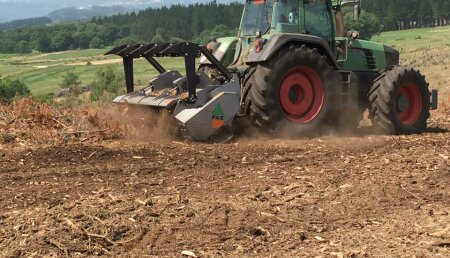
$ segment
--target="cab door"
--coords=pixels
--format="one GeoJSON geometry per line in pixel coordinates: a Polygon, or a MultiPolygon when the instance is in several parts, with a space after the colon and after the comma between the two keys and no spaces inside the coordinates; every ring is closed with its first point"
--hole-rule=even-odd
{"type": "Polygon", "coordinates": [[[331,5],[329,0],[303,0],[303,23],[303,33],[320,37],[327,41],[332,49],[334,49],[335,44],[334,40],[335,34],[333,18],[331,5]]]}

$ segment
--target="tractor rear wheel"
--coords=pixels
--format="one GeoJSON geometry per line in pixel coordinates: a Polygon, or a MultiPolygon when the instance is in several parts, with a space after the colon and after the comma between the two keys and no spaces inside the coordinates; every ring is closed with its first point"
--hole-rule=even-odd
{"type": "Polygon", "coordinates": [[[333,112],[337,107],[337,90],[340,84],[339,74],[333,67],[328,64],[326,57],[321,55],[315,48],[311,49],[303,45],[302,47],[294,46],[280,50],[269,62],[257,64],[249,69],[243,83],[244,84],[243,101],[246,112],[253,123],[265,131],[286,131],[290,133],[314,134],[320,131],[323,126],[332,121],[331,117],[333,112]]]}
{"type": "Polygon", "coordinates": [[[386,133],[403,134],[408,134],[421,133],[426,129],[427,121],[430,116],[430,95],[428,87],[430,85],[425,81],[425,77],[415,70],[411,68],[397,66],[392,69],[384,72],[376,79],[369,93],[369,99],[371,103],[371,110],[370,114],[374,125],[386,133]]]}

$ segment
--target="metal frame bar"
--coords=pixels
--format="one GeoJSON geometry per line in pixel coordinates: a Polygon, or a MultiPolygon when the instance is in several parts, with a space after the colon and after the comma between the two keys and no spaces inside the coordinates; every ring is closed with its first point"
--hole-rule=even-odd
{"type": "Polygon", "coordinates": [[[123,62],[125,74],[125,79],[127,91],[127,93],[130,93],[134,91],[134,82],[133,63],[133,58],[123,57],[123,62]]]}
{"type": "Polygon", "coordinates": [[[186,100],[189,103],[195,103],[197,99],[196,92],[196,87],[199,82],[199,78],[196,73],[196,58],[203,54],[220,73],[229,81],[233,78],[230,73],[214,56],[206,47],[190,42],[185,42],[177,44],[168,43],[152,44],[142,44],[119,46],[106,53],[105,55],[109,55],[113,54],[121,56],[123,60],[127,92],[130,93],[134,91],[133,60],[143,57],[161,74],[166,72],[165,68],[153,57],[184,57],[185,63],[187,81],[188,97],[186,100]]]}

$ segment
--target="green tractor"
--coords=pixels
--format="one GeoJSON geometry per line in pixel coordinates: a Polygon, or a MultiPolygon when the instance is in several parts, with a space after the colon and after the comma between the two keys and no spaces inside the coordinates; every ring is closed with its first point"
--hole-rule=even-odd
{"type": "Polygon", "coordinates": [[[140,105],[167,110],[176,118],[178,131],[195,140],[204,141],[232,130],[234,121],[243,116],[257,127],[268,132],[285,131],[297,135],[321,132],[325,128],[357,128],[365,110],[369,110],[369,115],[374,126],[386,133],[403,134],[421,133],[425,130],[431,109],[437,109],[437,90],[430,91],[424,76],[412,68],[399,66],[399,51],[381,44],[358,39],[358,32],[352,31],[345,33],[341,8],[347,5],[353,8],[354,18],[358,20],[361,8],[359,0],[246,0],[238,36],[213,40],[206,46],[200,46],[194,43],[178,43],[142,44],[118,47],[107,53],[123,57],[128,94],[114,99],[115,104],[140,105]],[[135,91],[133,76],[133,62],[134,58],[144,58],[161,74],[149,82],[148,86],[135,91]],[[185,58],[186,76],[174,71],[166,71],[154,57],[181,57],[185,58]]]}

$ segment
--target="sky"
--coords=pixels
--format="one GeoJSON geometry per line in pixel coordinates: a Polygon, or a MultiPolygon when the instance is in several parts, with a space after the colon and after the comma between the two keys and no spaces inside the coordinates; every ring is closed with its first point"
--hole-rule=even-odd
{"type": "MultiPolygon", "coordinates": [[[[75,0],[77,1],[71,0],[0,0],[0,22],[3,22],[12,20],[36,17],[44,16],[55,10],[68,7],[87,7],[95,5],[105,5],[110,6],[115,5],[119,5],[127,7],[140,9],[148,7],[158,7],[164,5],[178,4],[180,3],[187,4],[197,2],[209,2],[212,0],[189,0],[185,1],[177,0],[75,0]]],[[[226,3],[233,2],[236,0],[218,0],[217,3],[226,3]]]]}

